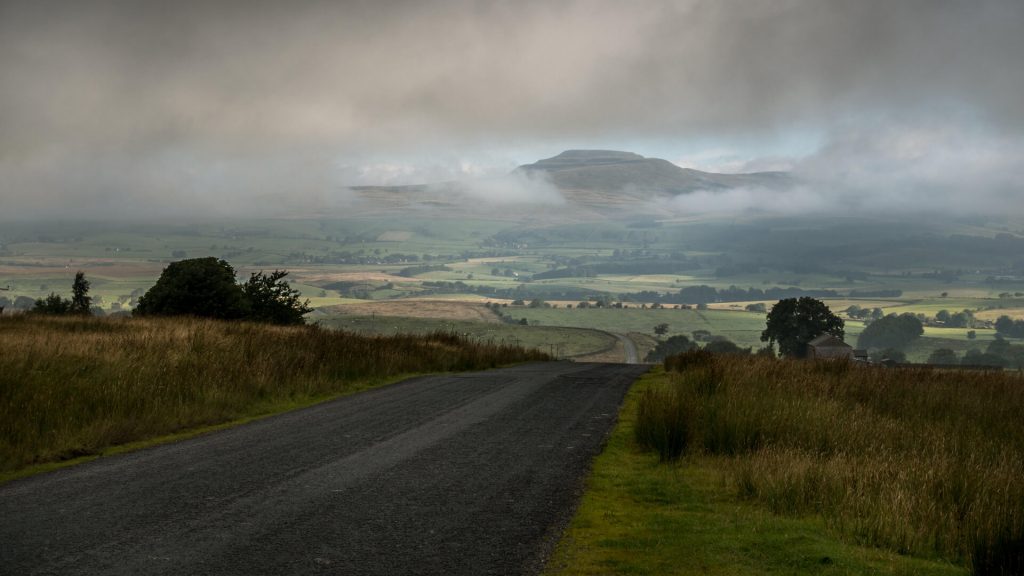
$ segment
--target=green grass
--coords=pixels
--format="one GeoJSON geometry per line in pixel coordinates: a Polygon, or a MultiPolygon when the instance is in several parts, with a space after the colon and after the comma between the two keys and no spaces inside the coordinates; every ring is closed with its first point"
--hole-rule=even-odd
{"type": "Polygon", "coordinates": [[[689,336],[696,330],[708,330],[717,335],[722,335],[742,346],[763,346],[759,339],[765,327],[765,314],[712,310],[641,309],[637,308],[622,309],[606,308],[569,309],[561,308],[516,308],[511,307],[501,310],[512,318],[526,318],[543,326],[572,326],[596,329],[619,333],[635,332],[653,335],[656,324],[669,323],[668,335],[681,334],[689,336]]]}
{"type": "Polygon", "coordinates": [[[546,359],[546,355],[506,344],[473,342],[454,334],[368,336],[314,327],[282,327],[192,319],[145,318],[141,319],[50,318],[24,315],[0,319],[0,437],[0,473],[15,472],[26,467],[98,454],[107,448],[255,416],[357,390],[407,374],[489,368],[515,362],[546,359]]]}
{"type": "Polygon", "coordinates": [[[830,530],[848,541],[922,557],[940,557],[954,564],[973,565],[975,575],[993,574],[983,567],[991,564],[1014,572],[1024,568],[1024,425],[1019,417],[1024,405],[1024,380],[1016,373],[925,371],[861,367],[843,362],[820,363],[759,358],[704,358],[691,352],[672,359],[683,373],[672,372],[640,395],[637,429],[639,441],[671,456],[674,438],[686,438],[682,454],[717,465],[737,495],[781,515],[821,517],[830,530]]]}
{"type": "Polygon", "coordinates": [[[325,326],[363,334],[380,335],[405,334],[427,334],[439,330],[461,334],[474,341],[513,344],[527,348],[534,348],[563,358],[590,354],[606,350],[614,346],[617,340],[612,336],[597,330],[551,326],[525,326],[510,324],[385,316],[333,316],[319,321],[325,326]]]}
{"type": "Polygon", "coordinates": [[[741,500],[715,459],[693,458],[680,465],[660,465],[657,455],[641,451],[633,442],[638,401],[645,390],[662,385],[665,373],[655,373],[642,378],[629,393],[617,424],[603,453],[596,459],[580,507],[544,571],[549,575],[600,575],[609,574],[664,575],[711,574],[715,575],[820,574],[964,575],[967,570],[939,560],[916,558],[842,541],[821,519],[811,516],[781,517],[754,503],[741,500]]]}

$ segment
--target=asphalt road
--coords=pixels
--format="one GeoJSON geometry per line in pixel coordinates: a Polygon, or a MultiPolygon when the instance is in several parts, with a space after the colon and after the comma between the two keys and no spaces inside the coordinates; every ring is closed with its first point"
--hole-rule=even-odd
{"type": "Polygon", "coordinates": [[[527,365],[494,371],[416,379],[186,441],[109,458],[0,486],[0,574],[260,575],[265,574],[536,574],[576,503],[587,468],[611,428],[627,387],[647,366],[557,363],[527,365]]]}
{"type": "Polygon", "coordinates": [[[616,333],[612,333],[623,345],[625,359],[625,363],[630,364],[639,364],[639,357],[636,345],[632,339],[625,335],[616,333]]]}

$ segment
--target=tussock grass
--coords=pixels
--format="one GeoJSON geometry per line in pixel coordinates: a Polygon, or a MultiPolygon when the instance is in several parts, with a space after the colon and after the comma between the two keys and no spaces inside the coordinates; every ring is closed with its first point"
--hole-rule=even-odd
{"type": "Polygon", "coordinates": [[[148,318],[144,319],[48,318],[23,315],[0,319],[0,472],[96,453],[102,448],[268,412],[278,406],[332,396],[406,374],[488,368],[513,362],[547,359],[543,353],[510,346],[471,342],[452,334],[366,336],[314,327],[274,327],[268,325],[195,319],[148,318]]]}
{"type": "Polygon", "coordinates": [[[638,428],[679,427],[686,430],[662,433],[689,438],[685,454],[716,458],[741,498],[762,503],[776,513],[797,516],[819,514],[830,528],[856,542],[920,556],[937,556],[972,566],[975,574],[1020,574],[1024,563],[1024,392],[1024,379],[1012,373],[920,371],[857,367],[849,364],[784,361],[760,358],[729,358],[671,373],[668,383],[650,393],[660,397],[652,405],[684,397],[693,403],[685,420],[668,419],[656,412],[638,410],[638,428]]]}

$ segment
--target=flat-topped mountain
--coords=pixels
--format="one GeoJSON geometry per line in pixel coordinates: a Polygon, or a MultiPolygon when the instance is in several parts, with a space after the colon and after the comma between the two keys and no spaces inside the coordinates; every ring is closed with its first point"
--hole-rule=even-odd
{"type": "Polygon", "coordinates": [[[672,204],[672,198],[699,191],[722,192],[741,187],[769,192],[793,185],[793,178],[786,172],[765,172],[741,174],[719,174],[684,168],[662,159],[645,157],[631,152],[604,150],[567,150],[555,156],[517,167],[506,179],[510,182],[478,181],[452,182],[429,185],[352,187],[357,201],[352,209],[361,212],[405,212],[409,210],[442,210],[449,214],[496,214],[509,218],[552,219],[583,219],[648,215],[671,215],[677,211],[672,204]]]}
{"type": "Polygon", "coordinates": [[[563,191],[624,192],[629,195],[653,196],[664,195],[673,196],[701,190],[715,191],[741,187],[757,187],[773,189],[788,185],[792,178],[785,172],[766,172],[742,174],[718,174],[680,167],[666,160],[646,157],[630,152],[602,150],[568,150],[554,157],[521,166],[517,170],[529,174],[544,173],[550,182],[563,191]]]}

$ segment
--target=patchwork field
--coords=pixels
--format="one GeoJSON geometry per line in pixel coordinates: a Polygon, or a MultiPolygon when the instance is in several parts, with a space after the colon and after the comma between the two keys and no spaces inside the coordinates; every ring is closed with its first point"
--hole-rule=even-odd
{"type": "MultiPolygon", "coordinates": [[[[479,304],[497,302],[508,321],[525,322],[532,327],[570,327],[654,336],[654,325],[667,323],[670,335],[707,331],[747,347],[760,347],[765,314],[744,311],[749,303],[775,304],[777,297],[709,299],[706,310],[673,310],[681,290],[704,286],[713,291],[781,291],[816,294],[837,314],[854,305],[887,313],[914,313],[931,320],[941,311],[970,311],[974,318],[969,328],[947,329],[930,321],[923,337],[905,349],[910,361],[923,361],[937,348],[984,351],[996,336],[990,325],[1001,315],[1024,320],[1024,271],[1010,231],[1024,228],[1007,223],[935,223],[759,220],[755,218],[570,223],[531,225],[496,219],[449,220],[421,215],[340,220],[230,220],[187,223],[43,223],[5,224],[0,230],[0,289],[0,304],[10,314],[16,299],[39,299],[53,292],[67,295],[74,273],[81,269],[92,283],[93,305],[106,313],[129,311],[170,261],[211,255],[231,262],[242,279],[252,271],[286,269],[293,286],[317,309],[311,319],[358,315],[496,323],[495,315],[479,304]],[[575,309],[580,301],[610,303],[622,299],[631,309],[575,309]],[[814,233],[833,249],[805,249],[801,239],[814,233]],[[633,309],[643,303],[649,306],[664,297],[668,309],[633,309]],[[540,299],[558,308],[514,306],[540,299]]],[[[847,321],[847,341],[855,344],[863,324],[847,321]]]]}

